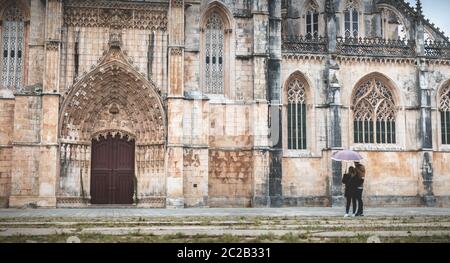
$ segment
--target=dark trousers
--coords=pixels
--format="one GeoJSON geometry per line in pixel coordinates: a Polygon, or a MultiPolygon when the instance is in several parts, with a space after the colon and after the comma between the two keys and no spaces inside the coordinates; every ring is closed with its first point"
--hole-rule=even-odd
{"type": "Polygon", "coordinates": [[[358,215],[363,214],[363,202],[362,197],[363,189],[357,189],[355,193],[354,197],[356,200],[358,204],[358,211],[357,213],[358,215]]]}
{"type": "Polygon", "coordinates": [[[356,198],[353,196],[347,196],[346,199],[347,203],[346,201],[346,214],[348,214],[350,209],[350,204],[352,204],[353,212],[355,215],[356,211],[356,198]]]}

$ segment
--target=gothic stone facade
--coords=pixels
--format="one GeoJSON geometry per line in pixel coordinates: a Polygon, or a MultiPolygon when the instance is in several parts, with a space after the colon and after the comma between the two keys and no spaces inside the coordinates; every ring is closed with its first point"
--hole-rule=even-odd
{"type": "Polygon", "coordinates": [[[387,205],[450,206],[450,43],[444,34],[422,15],[420,0],[414,8],[400,0],[124,0],[0,0],[1,31],[0,136],[0,206],[5,207],[20,207],[31,204],[43,207],[76,207],[94,204],[133,204],[146,207],[211,207],[322,206],[339,205],[342,201],[341,177],[347,165],[331,160],[332,153],[341,149],[352,149],[361,152],[368,172],[365,187],[365,197],[370,205],[387,205]]]}

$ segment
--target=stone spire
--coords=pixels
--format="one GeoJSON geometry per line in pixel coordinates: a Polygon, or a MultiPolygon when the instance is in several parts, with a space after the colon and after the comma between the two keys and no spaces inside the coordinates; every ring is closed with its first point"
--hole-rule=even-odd
{"type": "Polygon", "coordinates": [[[417,18],[423,18],[423,14],[422,5],[420,0],[417,0],[416,5],[417,18]]]}

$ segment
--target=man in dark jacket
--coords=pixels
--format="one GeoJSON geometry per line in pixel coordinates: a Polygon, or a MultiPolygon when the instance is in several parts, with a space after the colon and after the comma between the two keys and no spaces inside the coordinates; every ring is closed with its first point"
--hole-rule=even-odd
{"type": "Polygon", "coordinates": [[[357,216],[364,216],[363,211],[363,203],[362,198],[364,181],[365,179],[365,175],[366,171],[364,166],[360,163],[359,162],[355,162],[355,168],[356,172],[355,181],[356,187],[355,196],[358,202],[358,211],[356,215],[357,216]]]}

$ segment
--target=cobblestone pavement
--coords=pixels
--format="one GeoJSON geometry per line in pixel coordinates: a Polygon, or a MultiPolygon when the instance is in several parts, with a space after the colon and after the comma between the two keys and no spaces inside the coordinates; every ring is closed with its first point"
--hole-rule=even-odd
{"type": "MultiPolygon", "coordinates": [[[[80,209],[76,208],[70,209],[66,208],[50,209],[0,209],[0,218],[31,217],[57,217],[80,218],[100,218],[147,217],[172,217],[203,216],[223,217],[232,216],[275,216],[280,217],[284,216],[291,217],[338,217],[343,216],[344,208],[337,207],[331,208],[233,208],[199,208],[177,209],[157,209],[105,207],[95,207],[91,208],[84,208],[80,209]]],[[[367,208],[365,211],[365,216],[373,217],[392,216],[450,216],[450,208],[367,208]]]]}

